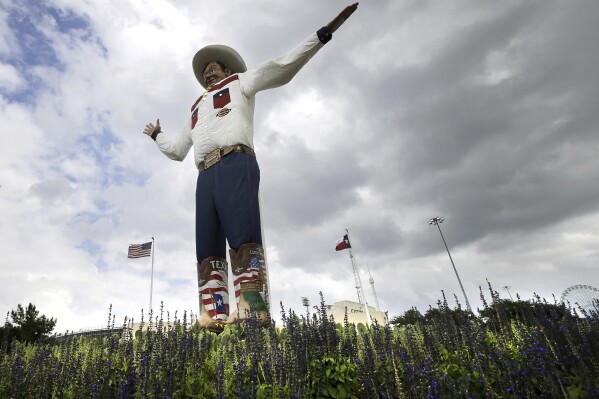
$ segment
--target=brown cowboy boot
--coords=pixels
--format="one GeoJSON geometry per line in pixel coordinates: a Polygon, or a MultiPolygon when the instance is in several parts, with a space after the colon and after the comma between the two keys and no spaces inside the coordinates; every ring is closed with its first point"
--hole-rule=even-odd
{"type": "Polygon", "coordinates": [[[200,310],[199,323],[200,327],[217,333],[222,331],[229,315],[228,274],[228,267],[226,259],[218,257],[208,257],[197,263],[197,268],[199,296],[199,306],[200,310]]]}
{"type": "Polygon", "coordinates": [[[237,311],[232,313],[227,322],[232,323],[245,321],[249,316],[250,312],[255,314],[265,326],[269,321],[267,309],[268,292],[266,264],[264,258],[264,252],[261,245],[252,243],[240,245],[237,252],[230,248],[230,255],[232,270],[234,277],[234,285],[237,307],[237,311]]]}

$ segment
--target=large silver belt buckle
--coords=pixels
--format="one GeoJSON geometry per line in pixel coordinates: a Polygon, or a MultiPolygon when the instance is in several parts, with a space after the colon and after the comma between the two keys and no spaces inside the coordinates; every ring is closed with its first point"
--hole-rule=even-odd
{"type": "Polygon", "coordinates": [[[216,149],[205,156],[204,161],[204,169],[206,169],[212,166],[217,163],[221,160],[221,156],[220,149],[216,149]]]}

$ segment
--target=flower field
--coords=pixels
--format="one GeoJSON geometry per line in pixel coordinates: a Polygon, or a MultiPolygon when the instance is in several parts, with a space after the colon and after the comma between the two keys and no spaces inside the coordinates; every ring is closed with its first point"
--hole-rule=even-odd
{"type": "MultiPolygon", "coordinates": [[[[50,340],[36,344],[4,343],[0,356],[0,398],[470,398],[599,398],[599,318],[594,315],[582,318],[564,308],[564,312],[543,312],[534,310],[544,302],[539,299],[515,319],[500,306],[484,306],[493,310],[492,317],[458,317],[445,301],[439,302],[435,317],[404,325],[370,326],[336,323],[328,317],[323,299],[318,313],[302,315],[282,310],[283,327],[262,328],[252,319],[241,327],[228,328],[219,335],[199,330],[187,316],[170,320],[170,315],[161,313],[127,339],[117,334],[101,339],[79,337],[57,342],[50,340]]],[[[501,305],[491,289],[492,304],[501,305]]]]}

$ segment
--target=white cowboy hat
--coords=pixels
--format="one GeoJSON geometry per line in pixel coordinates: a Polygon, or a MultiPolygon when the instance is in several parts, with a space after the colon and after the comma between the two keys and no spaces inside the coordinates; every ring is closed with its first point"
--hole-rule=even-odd
{"type": "Polygon", "coordinates": [[[203,76],[203,72],[205,68],[210,62],[219,61],[232,71],[232,73],[241,73],[247,71],[247,68],[245,63],[241,56],[232,48],[224,45],[208,45],[198,51],[193,58],[192,64],[194,73],[196,78],[203,88],[207,89],[203,76]]]}

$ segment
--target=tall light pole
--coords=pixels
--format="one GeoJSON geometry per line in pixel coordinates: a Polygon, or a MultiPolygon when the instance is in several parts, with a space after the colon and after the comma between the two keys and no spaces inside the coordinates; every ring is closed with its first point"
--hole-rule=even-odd
{"type": "Polygon", "coordinates": [[[305,308],[306,306],[307,313],[309,316],[309,299],[307,297],[303,297],[301,298],[302,304],[305,308]]]}
{"type": "Polygon", "coordinates": [[[467,297],[461,281],[458,273],[452,258],[444,237],[440,228],[440,224],[444,221],[444,217],[435,217],[429,220],[429,225],[435,225],[437,226],[448,254],[452,265],[460,286],[465,299],[468,311],[472,312],[470,304],[467,297]]]}

